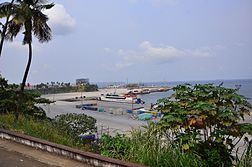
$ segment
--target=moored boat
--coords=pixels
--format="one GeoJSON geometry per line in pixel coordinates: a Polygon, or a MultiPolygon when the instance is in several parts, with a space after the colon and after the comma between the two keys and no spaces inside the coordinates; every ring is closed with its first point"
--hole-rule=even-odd
{"type": "Polygon", "coordinates": [[[117,102],[128,103],[135,103],[139,102],[139,100],[135,94],[126,94],[122,95],[114,94],[102,94],[100,98],[100,100],[105,101],[117,102]]]}

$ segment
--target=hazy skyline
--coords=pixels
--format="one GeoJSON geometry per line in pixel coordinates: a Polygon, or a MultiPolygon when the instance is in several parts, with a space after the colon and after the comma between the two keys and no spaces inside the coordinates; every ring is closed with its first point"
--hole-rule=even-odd
{"type": "MultiPolygon", "coordinates": [[[[65,0],[51,1],[57,5],[51,10],[46,12],[50,19],[49,24],[53,32],[53,39],[49,43],[39,44],[35,38],[33,42],[34,54],[31,68],[28,78],[28,83],[36,83],[54,81],[74,82],[78,78],[89,78],[91,82],[112,81],[146,82],[151,81],[204,80],[227,79],[252,79],[252,0],[246,0],[141,0],[108,0],[104,1],[92,0],[77,0],[73,1],[65,0]]],[[[22,37],[20,36],[12,42],[6,42],[0,60],[0,72],[9,82],[21,83],[28,56],[28,46],[22,46],[22,37]]]]}

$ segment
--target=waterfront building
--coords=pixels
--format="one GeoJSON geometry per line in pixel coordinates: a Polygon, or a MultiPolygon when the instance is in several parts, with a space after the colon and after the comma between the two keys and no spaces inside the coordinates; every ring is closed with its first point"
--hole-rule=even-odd
{"type": "Polygon", "coordinates": [[[80,85],[83,84],[84,85],[89,84],[89,79],[87,78],[82,78],[80,79],[76,79],[76,85],[80,85]]]}

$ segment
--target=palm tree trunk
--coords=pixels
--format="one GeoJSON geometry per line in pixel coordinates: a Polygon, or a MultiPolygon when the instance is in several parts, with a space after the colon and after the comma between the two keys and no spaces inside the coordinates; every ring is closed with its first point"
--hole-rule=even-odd
{"type": "MultiPolygon", "coordinates": [[[[2,33],[1,34],[0,49],[0,57],[1,57],[3,46],[6,33],[9,22],[9,21],[11,14],[9,10],[6,18],[6,21],[3,27],[2,33]]],[[[13,5],[14,1],[14,0],[11,1],[11,7],[13,5]]]]}
{"type": "Polygon", "coordinates": [[[25,71],[22,82],[21,87],[21,92],[25,91],[24,90],[24,89],[28,75],[31,64],[32,58],[32,46],[31,41],[28,43],[29,47],[29,56],[27,65],[25,71]]]}
{"type": "Polygon", "coordinates": [[[26,82],[28,75],[31,64],[32,58],[32,46],[31,41],[28,43],[29,47],[29,56],[27,65],[25,71],[21,85],[20,92],[17,93],[19,93],[18,96],[17,106],[15,115],[14,123],[16,126],[19,117],[20,109],[20,105],[22,102],[22,97],[24,90],[24,88],[26,84],[26,82]]]}

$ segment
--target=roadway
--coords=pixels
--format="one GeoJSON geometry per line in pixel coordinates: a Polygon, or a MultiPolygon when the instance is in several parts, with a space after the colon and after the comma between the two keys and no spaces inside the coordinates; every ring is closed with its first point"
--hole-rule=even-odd
{"type": "Polygon", "coordinates": [[[19,153],[13,151],[9,151],[3,148],[0,148],[0,166],[3,167],[52,167],[52,166],[41,162],[36,160],[29,157],[27,157],[19,153]]]}
{"type": "Polygon", "coordinates": [[[93,167],[89,165],[75,160],[70,159],[66,157],[40,150],[34,148],[18,143],[12,141],[6,140],[0,138],[0,166],[3,167],[93,167]]]}

